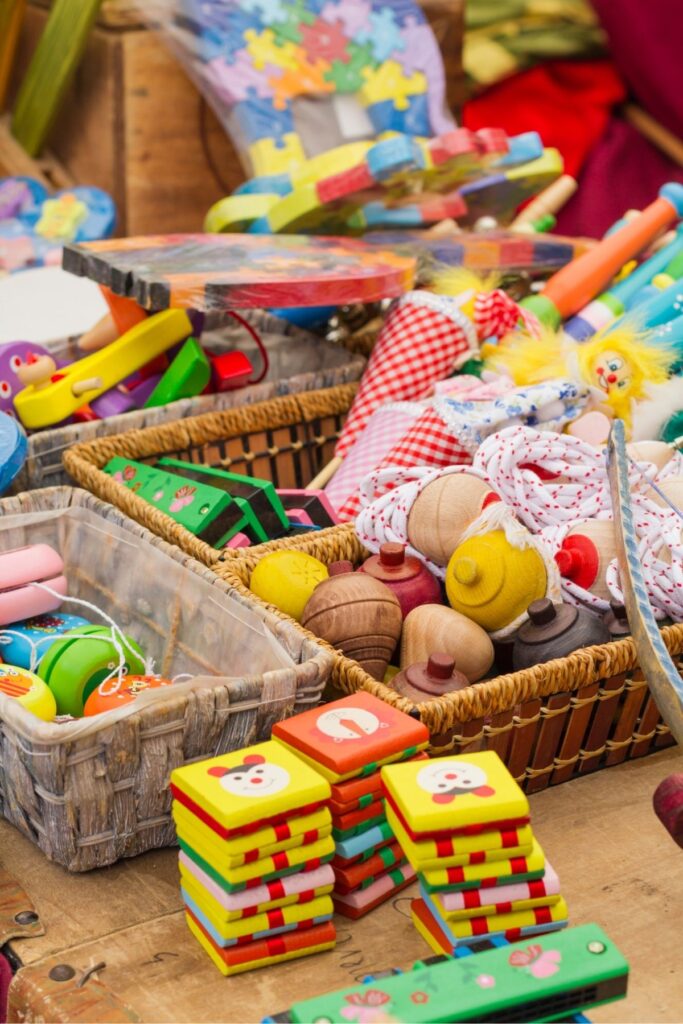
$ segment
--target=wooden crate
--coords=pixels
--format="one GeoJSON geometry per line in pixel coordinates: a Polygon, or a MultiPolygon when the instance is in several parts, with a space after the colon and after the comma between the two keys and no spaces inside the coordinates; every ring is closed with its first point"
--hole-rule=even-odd
{"type": "MultiPolygon", "coordinates": [[[[207,209],[245,178],[238,156],[202,97],[154,33],[143,28],[130,0],[104,0],[103,9],[50,140],[50,149],[74,182],[99,186],[112,194],[119,210],[118,234],[131,235],[157,232],[200,230],[207,209]]],[[[424,0],[423,5],[439,37],[446,61],[450,104],[456,110],[462,99],[461,41],[464,0],[424,0]]],[[[31,0],[19,43],[13,88],[25,69],[46,20],[50,0],[31,0]]]]}

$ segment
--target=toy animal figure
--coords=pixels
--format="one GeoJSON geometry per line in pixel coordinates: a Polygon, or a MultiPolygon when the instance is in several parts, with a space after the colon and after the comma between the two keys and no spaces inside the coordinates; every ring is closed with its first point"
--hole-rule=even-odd
{"type": "Polygon", "coordinates": [[[519,331],[508,335],[486,361],[487,368],[506,374],[518,385],[527,385],[554,378],[574,377],[594,390],[597,405],[612,416],[622,418],[630,430],[634,403],[649,397],[649,388],[666,382],[675,357],[668,347],[651,344],[633,328],[625,326],[618,329],[599,331],[590,341],[580,344],[543,328],[537,338],[519,331]]]}

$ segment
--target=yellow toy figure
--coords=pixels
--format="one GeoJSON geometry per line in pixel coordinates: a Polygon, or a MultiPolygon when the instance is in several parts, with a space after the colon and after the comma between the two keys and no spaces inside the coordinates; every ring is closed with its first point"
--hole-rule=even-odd
{"type": "Polygon", "coordinates": [[[520,331],[507,335],[496,349],[487,353],[486,368],[507,375],[519,386],[533,384],[556,377],[577,379],[594,390],[600,406],[611,416],[623,419],[629,432],[632,424],[633,404],[647,398],[649,387],[665,383],[676,357],[669,348],[648,343],[634,328],[621,327],[610,331],[608,327],[595,334],[589,342],[577,343],[544,327],[537,338],[520,331]]]}

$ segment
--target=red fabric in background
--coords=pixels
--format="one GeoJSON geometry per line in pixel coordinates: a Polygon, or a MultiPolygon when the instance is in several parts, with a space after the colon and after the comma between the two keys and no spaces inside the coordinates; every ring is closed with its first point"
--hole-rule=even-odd
{"type": "Polygon", "coordinates": [[[610,60],[594,61],[551,61],[502,81],[465,105],[462,122],[465,127],[474,130],[492,125],[503,128],[511,135],[533,130],[538,131],[546,147],[555,147],[562,153],[567,173],[577,176],[589,152],[605,131],[613,107],[625,100],[626,90],[621,78],[610,60]]]}

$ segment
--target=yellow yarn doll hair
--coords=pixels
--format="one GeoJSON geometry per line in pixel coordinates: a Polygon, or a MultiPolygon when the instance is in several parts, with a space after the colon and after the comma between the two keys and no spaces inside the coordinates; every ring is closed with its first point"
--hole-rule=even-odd
{"type": "Polygon", "coordinates": [[[511,378],[517,386],[536,384],[549,379],[567,377],[568,373],[566,348],[560,335],[548,327],[541,326],[539,336],[535,337],[520,329],[503,337],[498,345],[493,347],[485,362],[486,369],[503,374],[511,378]]]}
{"type": "Polygon", "coordinates": [[[499,286],[502,279],[500,273],[492,272],[486,275],[480,275],[465,267],[451,267],[444,265],[438,265],[430,272],[428,288],[435,293],[452,297],[462,296],[464,301],[460,308],[469,317],[473,316],[474,310],[474,299],[478,293],[492,291],[499,286]]]}
{"type": "Polygon", "coordinates": [[[658,346],[646,342],[643,335],[634,324],[623,323],[612,331],[607,327],[597,333],[590,341],[576,345],[574,349],[581,378],[592,387],[596,387],[605,392],[605,403],[610,406],[615,416],[623,419],[629,429],[631,423],[631,402],[641,400],[648,396],[648,385],[656,385],[664,383],[675,360],[675,353],[666,345],[658,346]]]}

